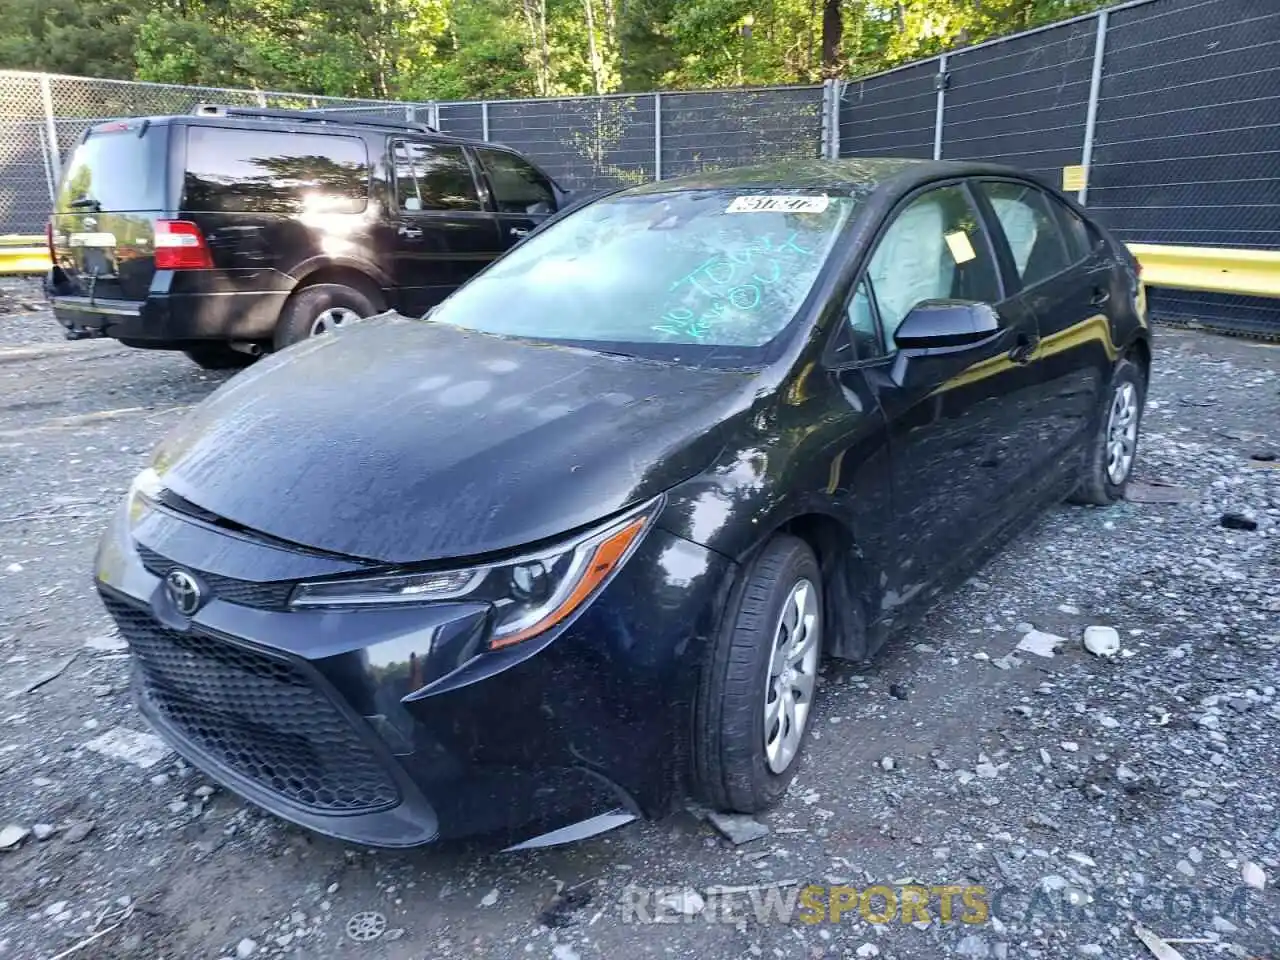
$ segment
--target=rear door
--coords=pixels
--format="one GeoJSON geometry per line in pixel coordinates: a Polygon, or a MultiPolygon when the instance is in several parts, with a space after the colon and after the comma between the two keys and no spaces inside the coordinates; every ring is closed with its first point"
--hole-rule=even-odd
{"type": "Polygon", "coordinates": [[[167,216],[168,198],[167,164],[170,126],[141,119],[101,124],[91,129],[71,154],[57,196],[51,223],[55,264],[55,294],[113,301],[145,301],[155,269],[154,254],[155,220],[167,216]]]}
{"type": "Polygon", "coordinates": [[[549,178],[521,156],[510,151],[486,147],[475,147],[474,151],[484,172],[498,217],[500,237],[505,247],[513,245],[526,236],[556,211],[558,206],[557,192],[549,178]]]}
{"type": "Polygon", "coordinates": [[[1077,451],[1092,423],[1114,357],[1106,311],[1111,294],[1112,264],[1101,242],[1084,241],[1065,230],[1063,217],[1076,215],[1041,187],[1023,181],[987,179],[978,183],[978,192],[989,208],[1001,259],[1037,320],[1041,341],[1034,361],[1041,386],[1034,414],[1037,436],[1038,469],[1047,471],[1073,469],[1077,451]]]}
{"type": "Polygon", "coordinates": [[[402,312],[415,316],[426,312],[499,255],[506,248],[493,213],[485,209],[475,170],[460,144],[406,140],[392,141],[396,233],[393,241],[392,274],[402,312]]]}

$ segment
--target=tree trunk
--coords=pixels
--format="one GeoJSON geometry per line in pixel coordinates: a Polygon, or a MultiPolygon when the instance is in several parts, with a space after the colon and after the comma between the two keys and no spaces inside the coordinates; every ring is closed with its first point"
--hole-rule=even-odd
{"type": "Polygon", "coordinates": [[[603,93],[602,69],[596,37],[594,10],[594,0],[583,0],[586,17],[589,61],[593,80],[594,93],[598,96],[603,93]]]}
{"type": "Polygon", "coordinates": [[[841,44],[843,32],[842,0],[824,0],[822,39],[822,75],[828,79],[837,77],[841,70],[841,44]]]}
{"type": "Polygon", "coordinates": [[[522,0],[522,9],[530,34],[531,41],[536,50],[535,91],[536,96],[547,96],[549,91],[550,55],[546,27],[546,0],[522,0]]]}

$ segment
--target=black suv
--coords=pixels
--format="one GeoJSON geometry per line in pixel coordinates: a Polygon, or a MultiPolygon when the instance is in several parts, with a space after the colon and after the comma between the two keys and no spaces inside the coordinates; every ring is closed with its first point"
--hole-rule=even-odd
{"type": "Polygon", "coordinates": [[[132,346],[184,350],[196,363],[209,368],[242,365],[261,353],[389,308],[414,316],[424,313],[564,205],[566,195],[553,179],[523,156],[502,147],[445,136],[422,124],[321,113],[201,105],[192,115],[126,119],[96,125],[87,132],[68,162],[47,233],[53,265],[46,284],[55,314],[70,338],[108,336],[132,346]]]}

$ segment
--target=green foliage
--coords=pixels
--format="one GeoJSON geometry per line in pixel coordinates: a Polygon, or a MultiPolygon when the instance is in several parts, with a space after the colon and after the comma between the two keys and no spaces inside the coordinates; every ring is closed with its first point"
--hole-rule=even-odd
{"type": "Polygon", "coordinates": [[[150,8],[123,0],[0,0],[0,66],[95,76],[333,95],[421,100],[505,97],[816,82],[826,75],[857,76],[951,48],[1099,8],[1103,0],[162,0],[150,8]],[[836,59],[822,62],[823,7],[839,10],[841,31],[836,59]]]}

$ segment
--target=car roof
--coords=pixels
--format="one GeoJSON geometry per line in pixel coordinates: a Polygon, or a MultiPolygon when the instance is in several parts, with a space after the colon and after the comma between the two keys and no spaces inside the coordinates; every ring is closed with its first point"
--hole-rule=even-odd
{"type": "Polygon", "coordinates": [[[759,188],[770,189],[822,189],[833,193],[864,195],[882,186],[892,186],[903,193],[930,181],[959,176],[1012,176],[1028,180],[1029,175],[1014,168],[995,164],[960,161],[940,161],[903,158],[872,157],[862,158],[787,160],[700,173],[644,185],[622,191],[622,195],[638,195],[706,189],[759,188]]]}

